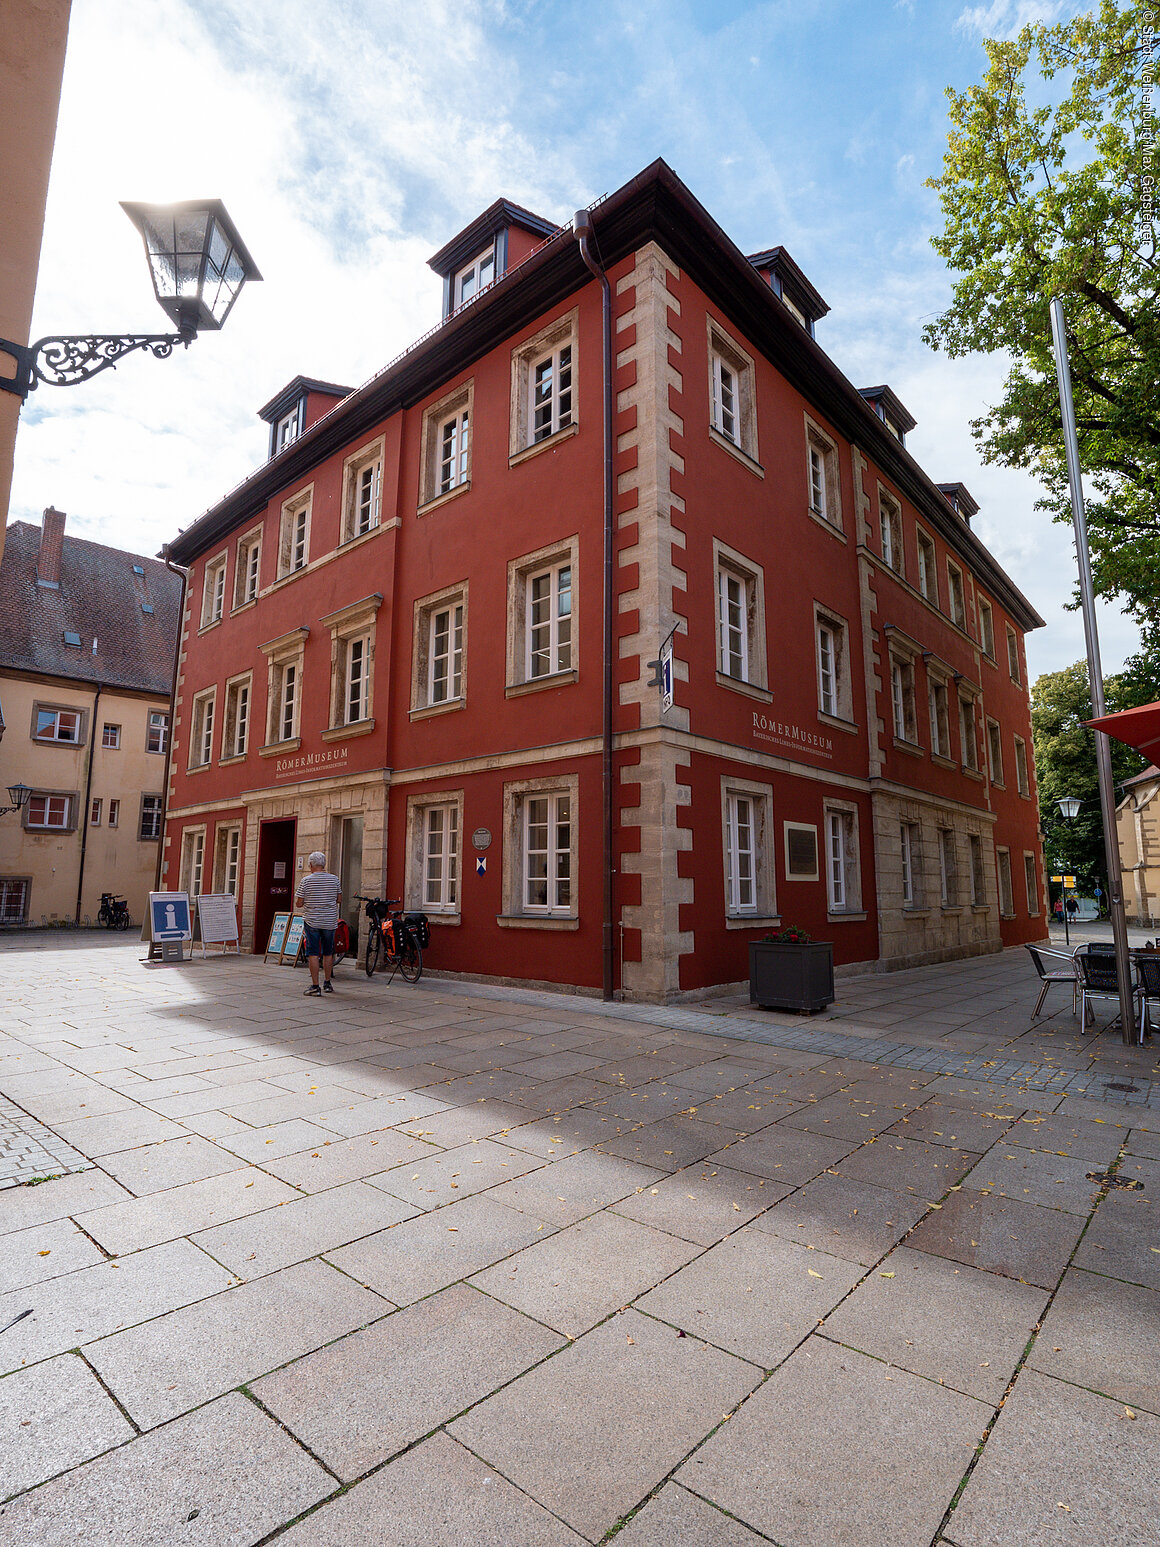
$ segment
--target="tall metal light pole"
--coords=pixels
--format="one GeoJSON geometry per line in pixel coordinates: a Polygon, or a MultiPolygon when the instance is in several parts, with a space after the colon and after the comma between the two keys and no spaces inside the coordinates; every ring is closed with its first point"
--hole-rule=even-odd
{"type": "MultiPolygon", "coordinates": [[[[1094,718],[1105,714],[1103,685],[1078,448],[1066,336],[1066,326],[1062,303],[1057,296],[1051,303],[1051,322],[1074,527],[1082,609],[1094,718]]],[[[1109,736],[1096,729],[1096,754],[1109,890],[1109,906],[1115,947],[1122,1039],[1127,1046],[1134,1042],[1134,1025],[1131,969],[1115,818],[1115,807],[1109,736]]]]}

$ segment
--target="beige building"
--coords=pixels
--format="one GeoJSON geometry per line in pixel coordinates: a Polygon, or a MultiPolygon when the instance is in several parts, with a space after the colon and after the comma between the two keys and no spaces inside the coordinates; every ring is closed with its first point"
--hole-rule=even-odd
{"type": "MultiPolygon", "coordinates": [[[[4,0],[0,16],[0,189],[0,338],[27,346],[38,270],[51,160],[55,138],[71,0],[4,0]]],[[[21,401],[18,395],[0,388],[0,553],[2,557],[11,486],[15,442],[21,401]]],[[[0,350],[0,378],[12,378],[17,362],[0,350]]]]}
{"type": "Polygon", "coordinates": [[[32,792],[23,810],[0,817],[0,924],[96,921],[102,893],[111,892],[127,898],[133,918],[140,921],[154,881],[161,830],[169,726],[171,673],[181,582],[158,561],[64,535],[65,514],[48,509],[41,530],[24,522],[12,524],[0,570],[0,787],[23,782],[32,792]]]}
{"type": "Polygon", "coordinates": [[[1128,922],[1148,928],[1160,921],[1160,768],[1151,766],[1123,785],[1125,795],[1117,809],[1117,833],[1124,885],[1124,899],[1128,922]]]}

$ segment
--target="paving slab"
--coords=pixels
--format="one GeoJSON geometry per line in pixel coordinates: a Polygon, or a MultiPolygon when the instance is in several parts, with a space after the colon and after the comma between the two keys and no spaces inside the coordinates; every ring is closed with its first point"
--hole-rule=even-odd
{"type": "Polygon", "coordinates": [[[1141,1129],[1131,1129],[1126,1144],[1126,1149],[1129,1154],[1153,1159],[1160,1160],[1160,1134],[1141,1129]]]}
{"type": "Polygon", "coordinates": [[[542,1159],[493,1139],[482,1139],[445,1151],[433,1151],[428,1145],[423,1154],[383,1175],[372,1177],[373,1184],[420,1209],[432,1209],[521,1176],[544,1166],[542,1159]]]}
{"type": "Polygon", "coordinates": [[[406,1135],[388,1130],[344,1139],[334,1137],[308,1149],[261,1163],[265,1170],[304,1192],[318,1192],[346,1182],[365,1178],[411,1161],[420,1160],[432,1154],[432,1146],[406,1135]]]}
{"type": "Polygon", "coordinates": [[[737,1135],[754,1133],[788,1115],[803,1110],[798,1102],[783,1098],[759,1095],[747,1088],[742,1088],[730,1092],[697,1096],[695,1104],[688,1112],[700,1122],[715,1124],[737,1135]]]}
{"type": "Polygon", "coordinates": [[[387,1127],[409,1126],[448,1108],[449,1104],[426,1094],[420,1096],[412,1091],[394,1095],[381,1096],[324,1112],[317,1119],[319,1124],[334,1133],[347,1136],[376,1132],[387,1127]]]}
{"type": "Polygon", "coordinates": [[[526,1246],[550,1230],[550,1226],[483,1196],[473,1196],[434,1212],[413,1218],[350,1245],[327,1253],[325,1258],[360,1283],[368,1286],[398,1305],[404,1305],[467,1277],[526,1246]]]}
{"type": "Polygon", "coordinates": [[[52,1126],[64,1141],[89,1158],[98,1158],[143,1145],[183,1136],[183,1130],[180,1124],[139,1105],[112,1113],[65,1122],[55,1122],[52,1126]]]}
{"type": "Polygon", "coordinates": [[[662,1178],[663,1172],[641,1166],[617,1156],[590,1151],[582,1151],[562,1158],[522,1176],[492,1188],[489,1193],[496,1201],[560,1226],[569,1225],[608,1205],[642,1192],[662,1178]]]}
{"type": "Polygon", "coordinates": [[[248,1547],[334,1490],[335,1481],[271,1420],[240,1394],[232,1394],[157,1431],[142,1436],[22,1496],[5,1507],[0,1527],[6,1547],[183,1547],[248,1547]]]}
{"type": "Polygon", "coordinates": [[[766,1178],[701,1161],[628,1196],[612,1206],[612,1211],[703,1246],[710,1246],[741,1227],[789,1193],[789,1188],[766,1178]]]}
{"type": "Polygon", "coordinates": [[[594,1542],[648,1495],[691,1448],[756,1385],[761,1375],[753,1366],[630,1310],[613,1318],[483,1402],[449,1428],[451,1434],[581,1534],[594,1542]]]}
{"type": "Polygon", "coordinates": [[[0,1480],[0,1499],[20,1493],[133,1437],[134,1430],[80,1357],[69,1352],[24,1370],[17,1370],[0,1381],[0,1452],[5,1458],[0,1480]]]}
{"type": "Polygon", "coordinates": [[[142,1196],[238,1169],[236,1156],[201,1137],[184,1134],[161,1143],[148,1144],[104,1157],[102,1167],[135,1196],[142,1196]]]}
{"type": "Polygon", "coordinates": [[[1160,1290],[1160,1254],[1151,1248],[1160,1246],[1160,1200],[1149,1199],[1145,1193],[1116,1191],[1106,1196],[1097,1208],[1074,1259],[1075,1266],[1155,1289],[1160,1290]]]}
{"type": "Polygon", "coordinates": [[[1004,1137],[1019,1120],[1019,1113],[998,1107],[975,1110],[970,1107],[935,1099],[909,1111],[887,1130],[887,1135],[898,1135],[912,1140],[982,1153],[1004,1137]]]}
{"type": "Polygon", "coordinates": [[[1100,1184],[1088,1178],[1099,1167],[1095,1162],[1008,1144],[1004,1141],[994,1147],[979,1163],[971,1175],[970,1186],[977,1190],[989,1189],[994,1194],[1086,1216],[1090,1214],[1100,1190],[1100,1184]]]}
{"type": "Polygon", "coordinates": [[[930,1202],[936,1201],[973,1168],[979,1156],[974,1152],[885,1135],[861,1147],[833,1168],[837,1174],[852,1180],[866,1182],[913,1194],[930,1202]]]}
{"type": "Polygon", "coordinates": [[[965,1189],[949,1195],[939,1212],[927,1216],[907,1239],[907,1246],[1046,1288],[1054,1288],[1064,1270],[1084,1226],[1083,1218],[1063,1211],[965,1189]]]}
{"type": "Polygon", "coordinates": [[[403,1131],[440,1147],[450,1149],[473,1140],[500,1135],[508,1144],[515,1144],[514,1133],[524,1125],[536,1122],[540,1114],[507,1102],[485,1100],[466,1105],[452,1106],[423,1118],[405,1121],[398,1125],[403,1131]]]}
{"type": "Polygon", "coordinates": [[[805,1547],[928,1547],[992,1413],[988,1405],[815,1337],[808,1340],[676,1474],[676,1480],[779,1543],[805,1547]]]}
{"type": "Polygon", "coordinates": [[[104,1254],[70,1221],[65,1218],[6,1235],[0,1253],[0,1295],[105,1261],[104,1254]]]}
{"type": "Polygon", "coordinates": [[[232,1288],[219,1295],[87,1345],[84,1352],[105,1383],[141,1428],[151,1428],[389,1312],[389,1305],[322,1262],[307,1262],[232,1288]]]}
{"type": "Polygon", "coordinates": [[[790,1185],[801,1185],[840,1161],[856,1148],[855,1144],[806,1133],[777,1123],[712,1154],[709,1158],[713,1161],[790,1185]]]}
{"type": "Polygon", "coordinates": [[[824,1336],[993,1404],[999,1403],[1032,1336],[1048,1298],[1048,1291],[904,1247],[894,1250],[826,1320],[824,1336]]]}
{"type": "Polygon", "coordinates": [[[1027,1366],[1101,1393],[1113,1400],[1160,1415],[1160,1292],[1073,1268],[1065,1275],[1029,1357],[1027,1366]]]}
{"type": "Polygon", "coordinates": [[[1061,1154],[1099,1163],[1102,1168],[1108,1166],[1118,1155],[1125,1136],[1123,1131],[1106,1123],[1097,1123],[1088,1119],[1070,1118],[1056,1114],[1032,1114],[1019,1119],[1007,1133],[1007,1142],[1013,1145],[1061,1154]]]}
{"type": "Polygon", "coordinates": [[[607,1211],[578,1222],[477,1274],[470,1282],[501,1301],[574,1338],[660,1282],[690,1261],[699,1249],[693,1244],[607,1211]]]}
{"type": "Polygon", "coordinates": [[[237,1131],[223,1133],[219,1138],[218,1147],[251,1162],[267,1167],[269,1162],[289,1155],[320,1148],[325,1142],[334,1140],[333,1132],[316,1124],[309,1123],[302,1119],[295,1119],[256,1129],[237,1123],[237,1131]]]}
{"type": "Polygon", "coordinates": [[[1056,1547],[1106,1547],[1113,1541],[1126,1547],[1150,1547],[1156,1540],[1156,1473],[1160,1444],[1160,1419],[1142,1410],[1134,1421],[1127,1419],[1123,1405],[1026,1368],[1020,1375],[945,1530],[943,1539],[957,1547],[1056,1547]]]}
{"type": "Polygon", "coordinates": [[[927,1211],[926,1201],[910,1194],[826,1174],[811,1181],[754,1221],[757,1229],[870,1267],[903,1237],[927,1211]]]}
{"type": "Polygon", "coordinates": [[[759,1547],[763,1540],[745,1526],[675,1483],[668,1483],[631,1520],[615,1538],[616,1547],[759,1547]]]}
{"type": "Polygon", "coordinates": [[[345,1482],[356,1478],[452,1418],[563,1346],[561,1337],[467,1285],[456,1285],[391,1315],[289,1365],[252,1385],[254,1395],[345,1482]]]}
{"type": "Polygon", "coordinates": [[[0,1340],[0,1372],[31,1363],[219,1292],[229,1284],[229,1273],[187,1241],[177,1241],[130,1255],[116,1262],[105,1261],[8,1294],[0,1300],[0,1327],[31,1306],[33,1314],[9,1329],[0,1340]]]}
{"type": "MultiPolygon", "coordinates": [[[[493,1091],[488,1088],[487,1082],[481,1081],[478,1089],[456,1091],[457,1098],[465,1100],[495,1095],[541,1114],[561,1113],[588,1102],[603,1100],[609,1095],[609,1085],[584,1076],[570,1076],[551,1081],[540,1082],[515,1079],[497,1083],[505,1088],[493,1091]]],[[[465,1082],[456,1082],[459,1087],[465,1082]]]]}
{"type": "Polygon", "coordinates": [[[626,1125],[596,1109],[578,1107],[545,1117],[532,1113],[528,1122],[502,1134],[503,1141],[510,1146],[547,1159],[582,1151],[615,1138],[625,1131],[626,1125]]]}
{"type": "Polygon", "coordinates": [[[879,1134],[896,1122],[908,1109],[907,1104],[900,1101],[865,1101],[842,1091],[800,1108],[783,1119],[783,1125],[859,1144],[879,1134]]]}
{"type": "Polygon", "coordinates": [[[329,1251],[398,1223],[417,1212],[409,1205],[363,1182],[353,1182],[322,1192],[292,1199],[271,1209],[195,1234],[194,1242],[241,1279],[251,1279],[329,1251]]]}
{"type": "Polygon", "coordinates": [[[584,1539],[445,1434],[437,1434],[303,1520],[277,1539],[285,1547],[384,1547],[419,1542],[428,1547],[548,1547],[585,1547],[584,1539]]]}
{"type": "Polygon", "coordinates": [[[77,1221],[110,1255],[122,1255],[189,1234],[299,1196],[295,1189],[251,1166],[76,1215],[77,1221]]]}
{"type": "Polygon", "coordinates": [[[745,1228],[708,1251],[636,1302],[639,1309],[770,1370],[774,1367],[836,1306],[862,1276],[862,1266],[745,1228]]]}

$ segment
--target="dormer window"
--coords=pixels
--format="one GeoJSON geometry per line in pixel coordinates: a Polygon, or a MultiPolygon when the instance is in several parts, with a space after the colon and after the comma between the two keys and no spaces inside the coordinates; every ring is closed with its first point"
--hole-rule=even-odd
{"type": "Polygon", "coordinates": [[[457,307],[468,301],[493,282],[496,271],[496,257],[494,243],[470,264],[458,271],[454,277],[453,307],[457,307]]]}
{"type": "Polygon", "coordinates": [[[292,410],[277,421],[274,428],[274,440],[273,451],[275,455],[299,437],[301,426],[301,410],[303,405],[301,400],[292,410]]]}
{"type": "Polygon", "coordinates": [[[784,248],[779,246],[750,256],[748,260],[760,274],[796,322],[813,338],[815,331],[815,323],[828,313],[829,306],[784,248]]]}
{"type": "Polygon", "coordinates": [[[905,444],[905,435],[915,427],[916,421],[888,385],[874,387],[860,390],[860,394],[886,428],[900,443],[905,444]]]}

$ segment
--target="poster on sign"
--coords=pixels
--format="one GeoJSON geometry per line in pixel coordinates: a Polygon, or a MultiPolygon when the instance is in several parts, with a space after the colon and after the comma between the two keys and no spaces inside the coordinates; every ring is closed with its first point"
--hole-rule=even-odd
{"type": "Polygon", "coordinates": [[[202,894],[196,900],[196,905],[203,955],[208,944],[220,945],[224,952],[232,944],[236,952],[238,946],[239,936],[236,901],[231,893],[217,894],[202,894]]]}
{"type": "Polygon", "coordinates": [[[278,962],[281,958],[286,932],[291,916],[288,912],[279,912],[274,915],[271,925],[268,941],[264,955],[264,961],[268,962],[272,956],[278,962]]]}
{"type": "Polygon", "coordinates": [[[192,937],[189,895],[183,892],[150,892],[149,897],[149,915],[152,941],[157,943],[189,941],[192,937]]]}
{"type": "Polygon", "coordinates": [[[304,919],[302,915],[295,914],[291,916],[284,938],[280,960],[280,964],[292,966],[296,965],[299,953],[303,942],[304,932],[304,919]]]}

